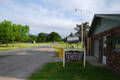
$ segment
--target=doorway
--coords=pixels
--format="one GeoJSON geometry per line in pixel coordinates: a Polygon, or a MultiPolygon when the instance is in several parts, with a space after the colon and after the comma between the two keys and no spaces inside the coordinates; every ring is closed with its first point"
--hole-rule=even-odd
{"type": "Polygon", "coordinates": [[[94,57],[95,55],[98,59],[99,57],[99,39],[94,39],[94,57]]]}
{"type": "Polygon", "coordinates": [[[106,63],[106,45],[107,47],[106,43],[106,39],[107,41],[106,36],[103,36],[103,49],[102,56],[103,54],[102,59],[102,61],[105,65],[106,63]]]}

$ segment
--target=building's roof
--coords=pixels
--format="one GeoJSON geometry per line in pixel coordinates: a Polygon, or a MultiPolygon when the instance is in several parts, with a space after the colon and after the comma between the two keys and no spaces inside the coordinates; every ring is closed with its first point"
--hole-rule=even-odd
{"type": "Polygon", "coordinates": [[[99,18],[104,18],[116,20],[120,21],[120,14],[95,14],[92,21],[88,34],[88,38],[89,36],[90,38],[93,31],[93,29],[94,29],[97,22],[99,18]]]}
{"type": "Polygon", "coordinates": [[[120,22],[120,14],[95,14],[96,17],[101,17],[110,19],[119,20],[120,22]]]}

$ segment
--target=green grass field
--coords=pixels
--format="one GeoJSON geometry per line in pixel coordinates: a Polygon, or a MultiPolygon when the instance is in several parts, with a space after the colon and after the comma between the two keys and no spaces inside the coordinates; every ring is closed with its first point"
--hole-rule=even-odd
{"type": "Polygon", "coordinates": [[[66,62],[66,67],[64,68],[62,67],[63,63],[61,62],[54,62],[50,63],[47,63],[45,67],[44,67],[39,71],[38,72],[33,74],[29,79],[30,80],[120,80],[120,77],[112,71],[108,69],[107,69],[104,67],[98,67],[92,66],[88,63],[90,62],[86,62],[86,66],[84,69],[83,64],[83,62],[66,62]]]}
{"type": "Polygon", "coordinates": [[[12,50],[16,49],[27,48],[31,47],[40,46],[51,44],[53,43],[38,43],[40,44],[36,43],[21,43],[19,48],[19,43],[15,43],[13,48],[12,45],[13,44],[9,44],[7,48],[6,45],[7,44],[0,44],[0,51],[12,50]]]}
{"type": "MultiPolygon", "coordinates": [[[[54,46],[50,46],[53,48],[55,48],[55,52],[58,53],[60,51],[58,50],[64,47],[66,48],[67,47],[66,43],[62,42],[60,42],[60,43],[54,46]]],[[[75,47],[73,48],[77,48],[77,44],[71,44],[75,47]]],[[[81,48],[81,45],[79,43],[79,48],[81,48]]],[[[69,45],[69,48],[71,48],[71,45],[69,45]]]]}

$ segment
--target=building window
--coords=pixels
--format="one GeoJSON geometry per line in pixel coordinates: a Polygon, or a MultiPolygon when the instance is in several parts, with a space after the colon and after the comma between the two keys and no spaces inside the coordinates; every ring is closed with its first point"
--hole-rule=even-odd
{"type": "Polygon", "coordinates": [[[115,33],[117,34],[113,34],[113,38],[112,41],[113,39],[112,43],[113,41],[112,47],[113,51],[120,52],[120,33],[115,33]]]}

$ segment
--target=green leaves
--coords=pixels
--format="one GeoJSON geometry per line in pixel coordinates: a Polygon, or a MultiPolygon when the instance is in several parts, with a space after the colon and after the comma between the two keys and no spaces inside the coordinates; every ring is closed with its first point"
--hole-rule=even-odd
{"type": "Polygon", "coordinates": [[[60,41],[61,40],[61,36],[56,32],[52,31],[54,32],[49,33],[51,34],[44,33],[42,32],[38,34],[38,40],[37,38],[38,42],[49,42],[53,41],[51,42],[60,41]]]}
{"type": "Polygon", "coordinates": [[[35,40],[37,43],[37,36],[36,35],[28,34],[28,38],[27,36],[29,42],[32,42],[32,44],[35,40]]]}
{"type": "Polygon", "coordinates": [[[38,41],[41,42],[49,42],[50,41],[49,38],[49,34],[41,32],[41,33],[38,34],[38,41]]]}
{"type": "MultiPolygon", "coordinates": [[[[80,41],[81,39],[81,25],[78,25],[78,23],[74,29],[78,32],[75,33],[75,36],[79,36],[80,41]]],[[[87,28],[88,30],[89,28],[89,24],[90,23],[87,22],[83,23],[83,34],[87,28]]]]}
{"type": "Polygon", "coordinates": [[[72,37],[73,37],[73,33],[71,32],[69,36],[72,37]]]}
{"type": "Polygon", "coordinates": [[[8,42],[13,41],[16,39],[19,39],[20,41],[23,40],[25,41],[27,39],[24,37],[27,37],[27,33],[28,34],[30,30],[28,25],[23,26],[20,24],[18,25],[13,23],[13,25],[11,21],[10,21],[5,20],[1,22],[0,25],[0,41],[5,42],[6,42],[10,41],[8,42]]]}
{"type": "Polygon", "coordinates": [[[11,26],[12,22],[10,21],[8,21],[4,20],[4,21],[0,23],[0,35],[1,33],[0,37],[1,36],[0,40],[1,40],[4,41],[2,40],[6,41],[10,40],[11,34],[11,26]]]}
{"type": "Polygon", "coordinates": [[[29,38],[27,38],[28,36],[26,35],[28,35],[30,30],[28,25],[22,26],[20,23],[17,28],[18,32],[17,30],[18,34],[17,32],[17,37],[19,40],[20,41],[25,41],[29,38]]]}
{"type": "Polygon", "coordinates": [[[50,40],[54,42],[56,41],[60,41],[61,40],[61,36],[56,32],[55,33],[54,31],[50,33],[50,40]]]}

